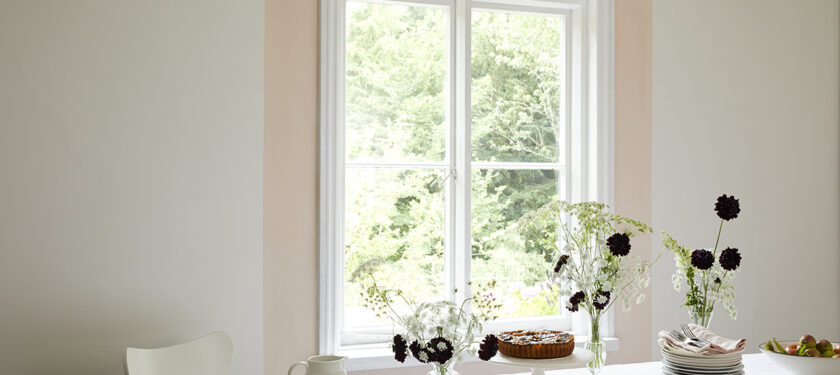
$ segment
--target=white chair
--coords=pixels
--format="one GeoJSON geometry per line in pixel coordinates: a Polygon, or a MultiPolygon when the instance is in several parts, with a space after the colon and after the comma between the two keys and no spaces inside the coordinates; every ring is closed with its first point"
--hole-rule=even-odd
{"type": "Polygon", "coordinates": [[[126,353],[126,368],[129,375],[227,375],[229,370],[233,355],[233,342],[230,336],[223,332],[215,332],[198,339],[189,342],[167,347],[152,349],[127,348],[126,353]]]}

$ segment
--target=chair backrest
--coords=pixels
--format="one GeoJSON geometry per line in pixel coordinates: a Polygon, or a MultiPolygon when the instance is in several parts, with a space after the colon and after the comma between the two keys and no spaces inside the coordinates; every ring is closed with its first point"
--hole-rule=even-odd
{"type": "Polygon", "coordinates": [[[227,375],[229,370],[233,355],[233,342],[230,336],[223,332],[216,332],[192,341],[172,346],[153,349],[128,348],[126,352],[126,367],[129,375],[227,375]]]}

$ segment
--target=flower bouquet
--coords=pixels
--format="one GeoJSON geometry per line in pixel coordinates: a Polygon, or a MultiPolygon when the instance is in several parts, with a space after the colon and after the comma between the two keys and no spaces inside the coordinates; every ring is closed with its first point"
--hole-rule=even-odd
{"type": "MultiPolygon", "coordinates": [[[[430,364],[434,366],[428,375],[458,375],[453,366],[464,352],[471,349],[477,337],[482,332],[482,322],[495,319],[495,312],[500,306],[490,292],[493,282],[478,288],[480,296],[468,299],[459,305],[449,301],[441,301],[416,303],[401,290],[383,288],[377,284],[372,274],[367,274],[366,285],[363,292],[363,304],[374,311],[379,318],[391,318],[393,323],[404,329],[404,334],[395,334],[391,345],[396,361],[404,362],[409,354],[421,363],[430,364]],[[472,301],[477,314],[470,314],[465,308],[468,301],[472,301]],[[398,308],[398,304],[407,308],[403,309],[398,308]]],[[[496,355],[498,348],[498,339],[493,335],[487,335],[476,352],[479,358],[486,361],[496,355]]]]}
{"type": "Polygon", "coordinates": [[[633,302],[640,304],[645,296],[639,292],[650,284],[650,262],[629,254],[631,249],[630,238],[638,234],[653,232],[652,228],[645,223],[613,213],[606,204],[594,202],[570,203],[562,201],[553,201],[522,218],[523,229],[527,228],[540,230],[555,251],[557,262],[548,280],[559,287],[560,295],[571,296],[565,307],[571,311],[585,310],[590,319],[590,330],[586,348],[593,351],[597,357],[587,365],[592,374],[597,374],[603,366],[606,358],[600,334],[600,318],[620,299],[624,310],[629,310],[633,302]],[[559,239],[554,237],[559,231],[559,239]]]}
{"type": "Polygon", "coordinates": [[[691,250],[681,245],[667,233],[663,232],[663,246],[674,253],[675,257],[676,269],[672,277],[673,284],[676,291],[680,291],[684,283],[687,287],[686,293],[683,305],[688,307],[690,317],[693,323],[708,328],[717,302],[728,310],[732,319],[737,319],[737,310],[734,303],[735,297],[735,290],[734,286],[735,272],[739,267],[742,257],[737,248],[728,247],[718,253],[720,238],[724,222],[737,218],[740,211],[739,201],[733,196],[728,196],[724,194],[717,199],[715,210],[720,220],[720,225],[715,244],[713,250],[703,249],[691,250]]]}

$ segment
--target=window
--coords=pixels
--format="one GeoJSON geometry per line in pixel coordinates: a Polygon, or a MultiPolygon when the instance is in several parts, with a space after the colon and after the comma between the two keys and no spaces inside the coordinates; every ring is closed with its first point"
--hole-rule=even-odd
{"type": "Polygon", "coordinates": [[[609,0],[498,0],[482,2],[459,0],[370,1],[360,0],[321,0],[321,67],[320,350],[326,354],[355,349],[385,348],[393,329],[361,306],[353,271],[366,262],[377,261],[377,282],[409,291],[414,298],[463,300],[470,292],[470,283],[497,280],[496,293],[504,304],[500,319],[487,328],[496,329],[549,326],[574,331],[580,319],[562,308],[544,282],[555,260],[537,233],[520,233],[515,226],[522,215],[553,199],[611,201],[611,9],[609,0]]]}

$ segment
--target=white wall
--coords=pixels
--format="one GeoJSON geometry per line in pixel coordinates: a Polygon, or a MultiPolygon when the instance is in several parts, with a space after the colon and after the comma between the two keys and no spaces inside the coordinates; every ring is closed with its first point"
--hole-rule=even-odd
{"type": "Polygon", "coordinates": [[[215,330],[225,330],[234,336],[236,350],[232,374],[260,374],[262,370],[262,235],[263,1],[254,0],[221,1],[185,0],[108,1],[104,0],[0,0],[0,374],[121,374],[125,346],[154,347],[194,338],[215,330]]]}
{"type": "MultiPolygon", "coordinates": [[[[724,311],[717,311],[711,327],[724,335],[748,337],[750,350],[755,352],[758,343],[771,337],[796,338],[808,332],[824,338],[840,339],[840,292],[840,237],[838,233],[840,206],[840,145],[839,86],[840,7],[837,0],[655,0],[654,7],[653,148],[652,176],[653,218],[655,228],[669,231],[691,248],[714,246],[717,224],[713,206],[716,197],[724,192],[741,198],[742,216],[725,225],[721,245],[739,247],[744,257],[737,284],[739,313],[738,321],[731,321],[724,311]]],[[[688,317],[680,307],[682,295],[672,290],[673,256],[666,256],[655,268],[653,329],[673,328],[688,317]]]]}

